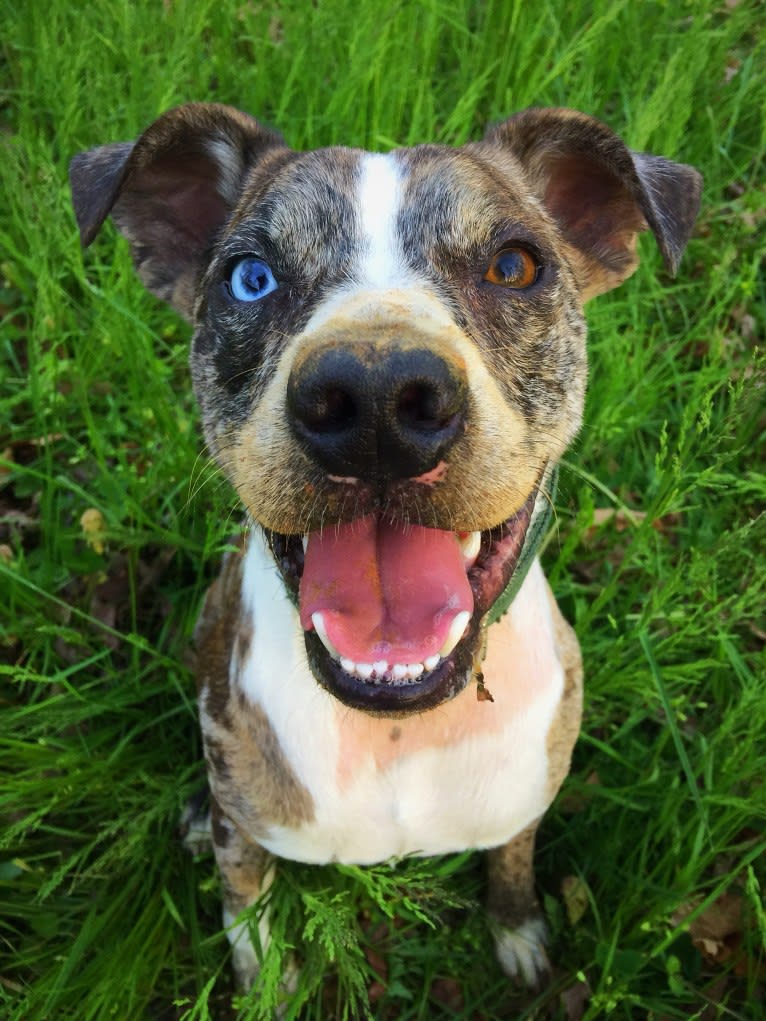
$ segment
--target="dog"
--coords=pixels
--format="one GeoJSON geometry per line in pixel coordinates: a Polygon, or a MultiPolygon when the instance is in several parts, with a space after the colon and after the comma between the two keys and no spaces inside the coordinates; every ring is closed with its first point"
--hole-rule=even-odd
{"type": "Polygon", "coordinates": [[[251,986],[259,967],[240,914],[267,889],[273,859],[367,864],[410,855],[433,855],[473,848],[488,849],[488,911],[505,973],[534,987],[547,974],[546,929],[533,883],[535,829],[567,774],[581,719],[582,671],[578,641],[557,607],[535,554],[550,510],[557,463],[581,424],[587,373],[583,303],[621,283],[637,267],[636,235],[651,229],[669,271],[675,272],[698,212],[702,179],[694,168],[630,150],[606,125],[568,109],[528,109],[489,129],[483,140],[456,148],[430,144],[378,154],[338,147],[298,153],[253,118],[221,104],[187,104],[166,112],[133,143],[109,144],[75,156],[69,172],[82,245],[91,244],[108,215],[128,240],[141,280],[194,326],[190,363],[207,445],[246,508],[252,526],[207,594],[197,631],[199,708],[211,795],[212,837],[224,888],[224,912],[239,984],[251,986]]]}

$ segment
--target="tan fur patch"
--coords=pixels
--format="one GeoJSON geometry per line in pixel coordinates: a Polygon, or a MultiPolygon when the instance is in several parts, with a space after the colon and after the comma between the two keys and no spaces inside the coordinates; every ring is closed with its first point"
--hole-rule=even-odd
{"type": "Polygon", "coordinates": [[[556,650],[565,672],[565,682],[563,694],[555,717],[548,732],[547,745],[549,764],[549,793],[552,801],[570,770],[571,754],[580,730],[583,696],[583,674],[581,650],[574,630],[564,618],[549,588],[549,601],[554,624],[556,650]]]}

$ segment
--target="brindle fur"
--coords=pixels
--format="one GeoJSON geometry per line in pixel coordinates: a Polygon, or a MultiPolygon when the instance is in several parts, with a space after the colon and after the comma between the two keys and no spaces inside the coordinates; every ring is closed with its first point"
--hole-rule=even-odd
{"type": "Polygon", "coordinates": [[[490,850],[487,855],[488,875],[488,912],[498,925],[514,930],[530,919],[539,918],[540,908],[534,886],[533,857],[538,820],[501,847],[490,850]]]}

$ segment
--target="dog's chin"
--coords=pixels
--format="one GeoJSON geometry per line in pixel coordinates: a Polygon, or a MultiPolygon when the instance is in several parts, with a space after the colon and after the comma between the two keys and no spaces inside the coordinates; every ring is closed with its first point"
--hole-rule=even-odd
{"type": "MultiPolygon", "coordinates": [[[[394,666],[368,655],[369,663],[353,662],[358,658],[342,654],[315,615],[312,624],[307,611],[302,613],[308,662],[316,681],[346,706],[380,716],[403,716],[431,709],[454,697],[463,690],[479,669],[487,614],[509,584],[517,567],[538,494],[535,486],[521,508],[505,521],[480,533],[480,546],[465,565],[465,576],[473,602],[473,611],[455,614],[448,636],[438,653],[421,657],[422,661],[394,666]]],[[[289,536],[266,530],[266,538],[284,582],[292,598],[302,606],[301,583],[304,573],[304,540],[299,536],[289,536]]]]}
{"type": "Polygon", "coordinates": [[[471,621],[468,630],[452,653],[441,659],[435,668],[423,672],[417,679],[397,680],[385,677],[366,680],[355,674],[348,673],[328,652],[314,631],[304,632],[309,663],[316,680],[341,702],[350,707],[379,716],[400,717],[422,712],[435,707],[452,698],[465,688],[474,673],[474,665],[481,641],[481,628],[478,622],[471,621]]]}

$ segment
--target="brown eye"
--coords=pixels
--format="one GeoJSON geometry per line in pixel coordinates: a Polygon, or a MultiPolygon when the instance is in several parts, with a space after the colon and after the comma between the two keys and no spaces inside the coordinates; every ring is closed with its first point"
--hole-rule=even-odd
{"type": "Polygon", "coordinates": [[[526,249],[518,247],[510,247],[502,250],[493,256],[483,278],[491,283],[515,289],[527,288],[536,281],[540,268],[536,260],[526,249]]]}

